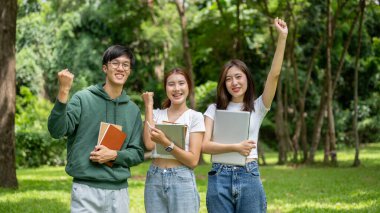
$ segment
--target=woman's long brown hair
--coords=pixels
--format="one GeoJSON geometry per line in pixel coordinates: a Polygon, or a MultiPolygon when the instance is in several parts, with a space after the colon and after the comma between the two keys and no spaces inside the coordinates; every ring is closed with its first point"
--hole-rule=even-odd
{"type": "Polygon", "coordinates": [[[243,106],[241,110],[246,111],[250,111],[248,112],[254,111],[255,89],[252,76],[248,68],[245,63],[240,60],[236,59],[232,59],[225,64],[219,76],[218,84],[217,89],[217,97],[216,104],[217,109],[221,109],[225,110],[227,107],[232,98],[232,96],[228,91],[226,87],[226,76],[230,68],[235,67],[242,71],[246,76],[247,80],[247,89],[244,95],[243,104],[243,106]]]}
{"type": "MultiPolygon", "coordinates": [[[[170,72],[165,73],[164,80],[164,90],[166,94],[166,89],[167,81],[168,77],[174,74],[180,74],[184,76],[186,80],[188,87],[189,91],[189,95],[192,93],[193,89],[193,83],[188,73],[188,72],[183,69],[179,68],[175,68],[169,71],[170,72]]],[[[169,98],[166,98],[162,104],[162,108],[165,109],[165,108],[169,108],[171,104],[171,102],[169,98]]]]}

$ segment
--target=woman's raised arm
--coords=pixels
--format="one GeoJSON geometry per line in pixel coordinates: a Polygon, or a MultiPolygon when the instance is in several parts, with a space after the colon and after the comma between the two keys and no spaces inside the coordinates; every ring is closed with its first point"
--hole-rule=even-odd
{"type": "Polygon", "coordinates": [[[269,108],[273,100],[276,91],[278,79],[279,79],[283,60],[286,43],[287,33],[288,35],[288,29],[286,23],[286,22],[281,19],[276,18],[274,21],[274,25],[279,34],[278,37],[277,45],[275,53],[273,58],[272,65],[267,77],[264,90],[262,97],[263,98],[263,102],[266,108],[269,108]]]}

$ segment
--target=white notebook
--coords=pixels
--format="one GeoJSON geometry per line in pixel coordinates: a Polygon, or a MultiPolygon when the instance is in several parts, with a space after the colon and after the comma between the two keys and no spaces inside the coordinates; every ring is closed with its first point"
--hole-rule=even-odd
{"type": "MultiPolygon", "coordinates": [[[[228,144],[232,144],[239,143],[244,140],[247,140],[249,136],[250,113],[246,111],[234,111],[220,110],[216,110],[214,120],[214,125],[213,132],[212,141],[219,143],[228,144]]],[[[236,165],[245,165],[246,157],[237,152],[229,152],[231,153],[213,154],[211,160],[214,163],[220,163],[236,165]]]]}

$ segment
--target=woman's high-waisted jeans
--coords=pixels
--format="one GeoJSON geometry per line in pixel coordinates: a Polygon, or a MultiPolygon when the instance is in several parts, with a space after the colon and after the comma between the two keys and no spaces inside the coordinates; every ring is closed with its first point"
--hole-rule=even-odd
{"type": "Polygon", "coordinates": [[[168,213],[195,213],[199,212],[200,198],[196,186],[195,176],[193,171],[187,167],[183,166],[172,168],[161,168],[152,164],[147,173],[144,196],[145,200],[145,209],[147,213],[161,213],[159,212],[168,213]]]}
{"type": "Polygon", "coordinates": [[[231,213],[235,212],[242,213],[247,213],[266,212],[267,205],[266,204],[266,198],[262,183],[260,179],[260,175],[257,161],[252,161],[243,166],[228,165],[217,163],[213,163],[212,168],[208,175],[208,186],[206,200],[208,213],[231,213]]]}

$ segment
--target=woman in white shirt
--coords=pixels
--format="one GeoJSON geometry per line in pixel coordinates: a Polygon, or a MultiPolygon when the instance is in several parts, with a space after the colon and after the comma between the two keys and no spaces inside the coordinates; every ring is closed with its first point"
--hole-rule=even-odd
{"type": "Polygon", "coordinates": [[[239,166],[217,163],[213,163],[212,168],[208,175],[208,186],[206,198],[207,208],[209,213],[234,212],[266,212],[266,200],[265,193],[260,178],[257,160],[258,158],[256,146],[257,145],[259,129],[264,118],[270,107],[274,97],[282,65],[288,30],[286,24],[283,20],[276,18],[273,23],[279,34],[276,51],[273,59],[272,66],[267,78],[263,94],[256,99],[254,92],[254,84],[252,80],[251,74],[245,63],[237,59],[231,60],[225,64],[220,75],[218,83],[216,104],[210,105],[204,114],[206,131],[204,137],[202,148],[202,152],[210,154],[215,154],[231,152],[237,152],[247,157],[245,166],[239,166]],[[236,144],[223,144],[211,141],[215,114],[216,109],[235,111],[246,111],[250,112],[250,123],[249,127],[241,127],[249,129],[249,139],[236,144]]]}
{"type": "Polygon", "coordinates": [[[153,110],[153,92],[146,92],[142,95],[145,105],[144,143],[147,150],[153,150],[153,159],[147,175],[144,195],[146,212],[161,212],[172,213],[183,212],[194,213],[199,211],[199,195],[196,186],[195,178],[193,170],[198,164],[205,129],[203,116],[201,113],[188,108],[186,104],[187,97],[193,89],[193,84],[186,71],[176,68],[166,74],[164,80],[164,87],[167,95],[167,99],[163,104],[163,109],[159,109],[153,110]],[[154,127],[154,124],[169,122],[187,125],[186,137],[185,140],[186,144],[184,150],[177,146],[160,130],[154,127]],[[159,155],[156,150],[156,144],[162,145],[172,156],[166,157],[159,155]]]}

